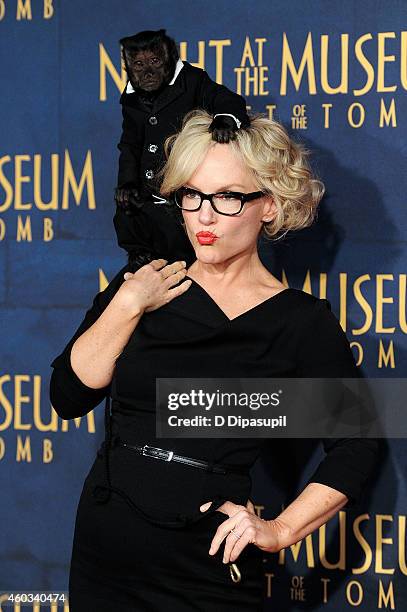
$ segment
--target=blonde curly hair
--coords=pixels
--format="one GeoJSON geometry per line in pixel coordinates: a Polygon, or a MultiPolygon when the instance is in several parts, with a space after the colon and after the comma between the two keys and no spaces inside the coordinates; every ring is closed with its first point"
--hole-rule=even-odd
{"type": "MultiPolygon", "coordinates": [[[[323,183],[314,176],[308,161],[309,151],[301,144],[293,141],[281,124],[268,118],[262,113],[250,114],[250,126],[237,130],[235,140],[230,141],[228,145],[243,162],[251,174],[257,189],[273,197],[278,212],[272,221],[263,224],[263,233],[270,238],[282,238],[289,230],[297,230],[310,226],[316,217],[317,207],[325,191],[323,183]]],[[[213,120],[212,116],[202,109],[198,109],[189,112],[184,118],[181,131],[168,137],[163,145],[167,161],[156,177],[162,180],[160,191],[161,195],[167,198],[177,189],[184,185],[203,161],[210,147],[215,144],[208,129],[213,120]]]]}

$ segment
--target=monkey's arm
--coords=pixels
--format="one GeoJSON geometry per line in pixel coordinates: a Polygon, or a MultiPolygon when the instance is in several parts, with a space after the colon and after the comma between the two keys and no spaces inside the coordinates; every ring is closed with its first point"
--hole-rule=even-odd
{"type": "Polygon", "coordinates": [[[139,190],[140,180],[139,175],[140,161],[142,150],[142,143],[134,120],[123,103],[122,108],[123,119],[121,139],[118,145],[120,151],[118,179],[115,191],[114,198],[118,207],[122,208],[125,213],[129,215],[134,214],[134,210],[143,205],[143,198],[139,190]]]}
{"type": "Polygon", "coordinates": [[[122,125],[122,132],[118,148],[120,150],[118,178],[117,185],[117,189],[130,189],[139,187],[140,180],[139,176],[140,160],[142,152],[142,148],[143,144],[136,125],[124,103],[122,109],[123,120],[122,125]]]}
{"type": "Polygon", "coordinates": [[[221,142],[227,142],[229,138],[233,138],[233,133],[241,127],[247,127],[250,122],[247,112],[245,99],[241,96],[233,92],[226,87],[211,80],[207,73],[203,70],[200,93],[200,105],[211,114],[216,115],[210,129],[214,134],[215,139],[221,142]]]}

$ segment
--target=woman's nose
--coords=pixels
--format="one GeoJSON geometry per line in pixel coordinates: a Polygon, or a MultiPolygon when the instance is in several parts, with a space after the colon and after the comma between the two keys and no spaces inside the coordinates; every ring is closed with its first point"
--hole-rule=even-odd
{"type": "Polygon", "coordinates": [[[209,200],[203,200],[201,207],[199,211],[199,221],[204,224],[209,224],[214,222],[216,217],[216,213],[213,209],[209,200]]]}

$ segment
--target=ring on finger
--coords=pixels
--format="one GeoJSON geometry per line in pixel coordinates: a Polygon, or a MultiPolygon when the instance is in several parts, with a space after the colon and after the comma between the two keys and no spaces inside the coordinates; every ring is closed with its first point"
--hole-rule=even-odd
{"type": "Polygon", "coordinates": [[[179,272],[183,272],[186,271],[185,268],[180,269],[182,270],[175,269],[170,272],[169,272],[165,277],[163,273],[163,278],[165,279],[175,275],[179,273],[179,272]]]}
{"type": "Polygon", "coordinates": [[[240,538],[242,534],[239,534],[234,531],[234,529],[233,527],[230,531],[230,533],[231,533],[236,537],[239,539],[240,538]]]}

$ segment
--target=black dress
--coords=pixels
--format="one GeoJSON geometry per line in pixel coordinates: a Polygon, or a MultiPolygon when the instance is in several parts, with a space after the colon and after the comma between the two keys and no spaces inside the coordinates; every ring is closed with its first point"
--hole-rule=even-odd
{"type": "MultiPolygon", "coordinates": [[[[104,442],[84,483],[77,513],[70,572],[69,594],[71,611],[126,611],[158,612],[259,611],[263,609],[263,583],[262,552],[252,544],[247,546],[236,561],[241,574],[241,582],[233,582],[228,565],[222,563],[223,544],[215,556],[208,556],[209,545],[217,528],[228,517],[216,509],[226,500],[245,505],[251,493],[250,473],[219,475],[176,463],[145,457],[117,444],[118,440],[170,449],[182,455],[251,469],[266,441],[255,439],[157,439],[155,435],[155,377],[310,377],[357,376],[355,363],[346,337],[326,300],[320,300],[297,289],[286,289],[231,321],[203,288],[194,281],[185,293],[157,310],[144,314],[117,362],[113,383],[100,391],[91,389],[82,383],[70,366],[70,350],[73,342],[96,320],[120,286],[125,266],[105,290],[97,295],[83,322],[61,355],[54,360],[50,388],[51,402],[58,414],[67,419],[83,415],[97,405],[109,392],[112,396],[111,417],[106,424],[111,426],[110,451],[104,442]],[[210,510],[202,514],[198,507],[209,500],[215,500],[210,510]]],[[[357,500],[375,464],[377,444],[374,440],[331,439],[323,441],[327,454],[310,480],[328,485],[346,494],[352,503],[357,500]]]]}

